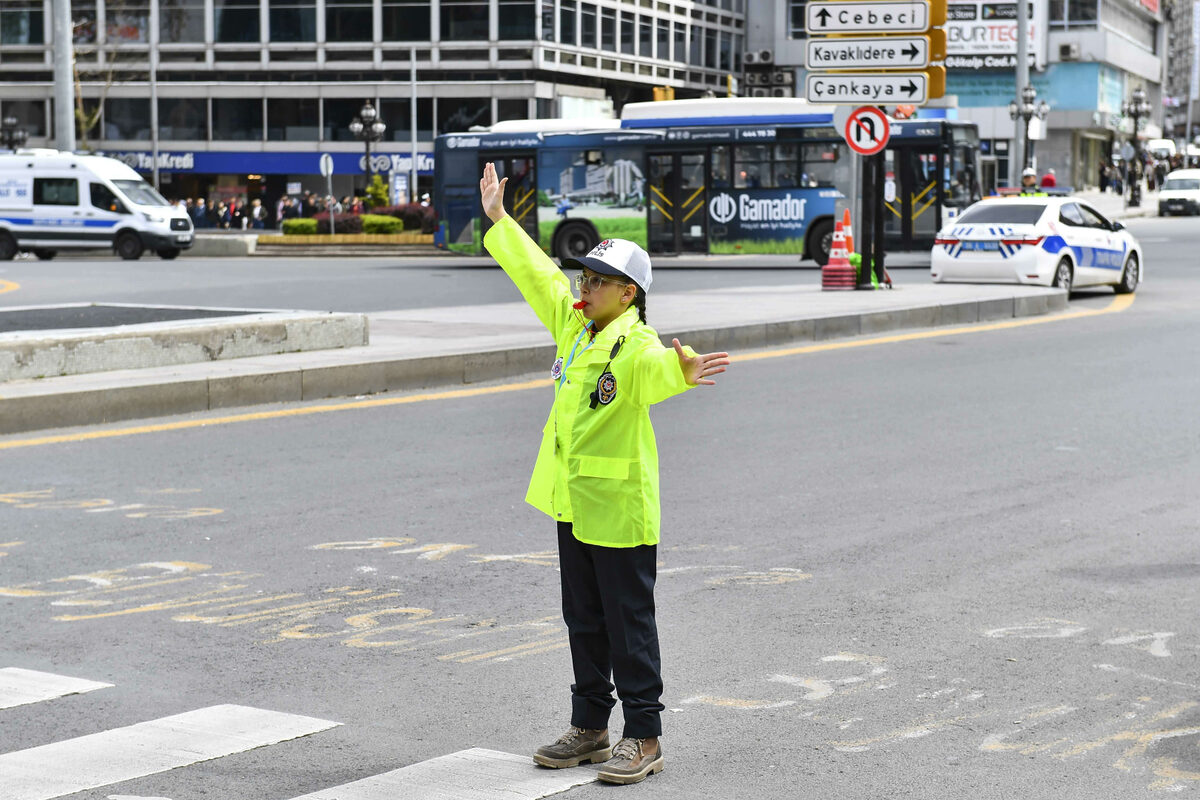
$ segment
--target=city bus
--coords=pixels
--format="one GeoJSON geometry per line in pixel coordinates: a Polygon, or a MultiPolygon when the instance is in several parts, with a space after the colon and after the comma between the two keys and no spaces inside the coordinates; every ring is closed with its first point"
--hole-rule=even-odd
{"type": "MultiPolygon", "coordinates": [[[[559,258],[584,256],[601,238],[630,238],[654,254],[792,254],[824,264],[828,259],[836,219],[850,191],[853,154],[833,128],[833,107],[790,98],[710,98],[626,104],[619,119],[506,121],[473,132],[441,134],[435,142],[435,204],[440,219],[435,243],[457,253],[482,254],[481,240],[491,223],[481,211],[478,183],[484,162],[494,161],[499,177],[507,177],[505,208],[548,253],[559,258]]],[[[979,139],[976,125],[943,119],[914,119],[892,122],[885,169],[885,247],[890,251],[929,250],[941,225],[979,197],[979,139]]]]}

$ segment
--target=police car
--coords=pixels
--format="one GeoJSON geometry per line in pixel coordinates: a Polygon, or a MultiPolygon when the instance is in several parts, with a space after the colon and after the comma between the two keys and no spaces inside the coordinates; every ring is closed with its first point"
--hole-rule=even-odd
{"type": "Polygon", "coordinates": [[[1061,287],[1069,291],[1074,287],[1112,285],[1117,293],[1135,292],[1143,274],[1143,253],[1137,241],[1120,222],[1111,222],[1086,203],[1073,197],[1036,195],[989,198],[972,205],[937,234],[931,256],[931,278],[936,282],[1019,283],[1061,287]]]}

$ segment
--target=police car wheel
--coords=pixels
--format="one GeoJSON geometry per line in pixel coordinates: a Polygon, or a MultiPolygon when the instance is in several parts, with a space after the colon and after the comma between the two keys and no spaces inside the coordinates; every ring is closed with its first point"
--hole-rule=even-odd
{"type": "Polygon", "coordinates": [[[165,260],[170,260],[175,258],[179,255],[181,251],[175,248],[170,248],[166,249],[158,250],[158,255],[165,260]]]}
{"type": "Polygon", "coordinates": [[[39,249],[34,251],[34,255],[40,260],[52,260],[56,255],[56,250],[39,249]]]}
{"type": "Polygon", "coordinates": [[[1053,285],[1055,287],[1064,289],[1069,296],[1071,289],[1073,276],[1073,272],[1070,260],[1066,258],[1062,258],[1059,262],[1056,269],[1053,285]]]}
{"type": "Polygon", "coordinates": [[[139,259],[145,249],[140,239],[135,234],[127,233],[122,235],[116,240],[115,249],[118,256],[125,260],[135,260],[139,259]]]}
{"type": "Polygon", "coordinates": [[[15,240],[7,233],[0,232],[0,261],[12,260],[17,255],[18,249],[15,240]]]}
{"type": "Polygon", "coordinates": [[[1113,287],[1117,294],[1129,294],[1135,291],[1140,281],[1140,266],[1136,255],[1131,254],[1125,264],[1120,282],[1113,287]]]}

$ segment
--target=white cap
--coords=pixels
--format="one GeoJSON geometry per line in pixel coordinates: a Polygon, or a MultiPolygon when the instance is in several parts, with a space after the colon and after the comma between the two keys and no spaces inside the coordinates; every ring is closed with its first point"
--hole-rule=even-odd
{"type": "Polygon", "coordinates": [[[1022,177],[1033,176],[1031,177],[1036,177],[1037,174],[1035,169],[1030,167],[1026,167],[1022,173],[1022,177]]]}
{"type": "Polygon", "coordinates": [[[584,257],[562,259],[562,266],[581,269],[586,268],[600,274],[629,278],[645,292],[649,290],[652,280],[650,259],[645,250],[631,241],[622,239],[605,239],[598,244],[584,257]]]}

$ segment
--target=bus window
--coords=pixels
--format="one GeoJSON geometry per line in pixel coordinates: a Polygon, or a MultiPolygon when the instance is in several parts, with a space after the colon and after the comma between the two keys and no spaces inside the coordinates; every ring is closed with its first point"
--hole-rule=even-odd
{"type": "Polygon", "coordinates": [[[844,145],[840,143],[802,145],[801,151],[801,186],[808,188],[836,188],[849,185],[849,161],[845,158],[844,145]]]}
{"type": "Polygon", "coordinates": [[[798,184],[797,174],[799,165],[798,146],[791,144],[776,144],[774,148],[774,157],[773,172],[774,186],[781,188],[795,188],[798,184]]]}
{"type": "Polygon", "coordinates": [[[744,146],[735,147],[735,188],[773,188],[770,150],[767,146],[759,145],[744,146]]]}
{"type": "Polygon", "coordinates": [[[712,150],[711,164],[712,170],[712,184],[713,188],[726,189],[730,187],[730,174],[731,168],[729,146],[714,146],[712,150]]]}

